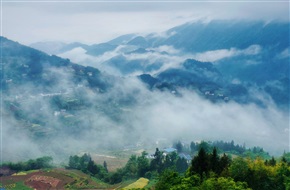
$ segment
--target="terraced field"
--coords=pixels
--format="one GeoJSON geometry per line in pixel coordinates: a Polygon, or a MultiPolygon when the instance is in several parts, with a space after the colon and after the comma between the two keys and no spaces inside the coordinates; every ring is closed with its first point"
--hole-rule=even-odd
{"type": "Polygon", "coordinates": [[[78,170],[71,170],[60,168],[56,169],[44,170],[34,170],[22,172],[17,173],[10,176],[4,176],[0,177],[0,189],[3,188],[6,190],[45,190],[58,189],[62,190],[69,189],[83,189],[90,190],[109,189],[107,190],[121,189],[125,188],[126,189],[134,187],[145,187],[149,181],[146,182],[147,179],[141,177],[138,181],[128,180],[118,184],[110,185],[105,183],[82,172],[78,170]]]}
{"type": "Polygon", "coordinates": [[[145,178],[141,178],[139,179],[133,183],[129,185],[122,189],[123,190],[138,189],[143,188],[148,184],[149,180],[145,178]]]}
{"type": "Polygon", "coordinates": [[[101,182],[97,182],[97,180],[77,170],[55,169],[51,169],[53,170],[26,172],[21,172],[16,175],[0,177],[1,185],[6,190],[17,190],[21,189],[25,190],[32,189],[42,190],[47,189],[110,189],[109,185],[101,182]]]}

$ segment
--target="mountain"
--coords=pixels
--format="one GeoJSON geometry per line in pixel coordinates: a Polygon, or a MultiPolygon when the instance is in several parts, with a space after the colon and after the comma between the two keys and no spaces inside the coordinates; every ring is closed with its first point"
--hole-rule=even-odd
{"type": "Polygon", "coordinates": [[[45,90],[52,88],[59,83],[62,79],[62,75],[71,75],[73,84],[75,85],[86,82],[88,86],[93,87],[99,88],[105,91],[106,87],[106,82],[102,81],[102,77],[100,72],[98,69],[90,67],[86,67],[72,63],[71,63],[69,59],[63,59],[54,55],[48,55],[38,50],[19,44],[1,36],[2,48],[2,58],[4,63],[3,68],[3,72],[1,72],[1,78],[4,85],[2,90],[7,90],[16,89],[18,86],[23,85],[30,83],[45,90]],[[65,72],[61,73],[55,70],[62,70],[65,72]]]}
{"type": "MultiPolygon", "coordinates": [[[[90,109],[94,114],[101,111],[108,117],[115,119],[118,111],[114,106],[107,102],[108,97],[98,101],[93,101],[94,97],[100,96],[110,89],[114,82],[114,78],[101,72],[97,69],[92,67],[85,67],[71,62],[67,59],[63,59],[54,55],[50,56],[42,52],[15,42],[1,36],[1,47],[2,53],[3,69],[0,76],[2,85],[1,92],[3,100],[3,109],[1,114],[5,116],[3,121],[7,126],[4,133],[11,133],[11,131],[20,131],[18,133],[28,134],[42,146],[47,146],[47,138],[58,138],[62,135],[69,135],[79,137],[95,127],[88,119],[90,109]]],[[[57,145],[50,145],[56,149],[57,145]]],[[[18,132],[14,132],[17,137],[18,132]]],[[[22,150],[18,152],[22,155],[22,150]]],[[[14,139],[11,135],[9,138],[14,139]]],[[[6,139],[7,143],[10,140],[6,139]]],[[[9,152],[9,149],[4,150],[9,152]]]]}
{"type": "Polygon", "coordinates": [[[79,43],[62,44],[53,51],[65,51],[61,55],[72,55],[78,59],[61,58],[56,55],[49,55],[43,52],[2,37],[1,42],[2,59],[1,86],[3,105],[1,112],[3,116],[3,141],[6,145],[3,150],[6,160],[10,160],[9,155],[29,158],[29,155],[53,154],[60,157],[82,151],[93,151],[97,148],[106,149],[122,148],[126,145],[153,142],[164,137],[170,139],[191,137],[212,139],[222,134],[226,137],[232,134],[242,142],[247,136],[249,143],[270,143],[266,146],[282,149],[287,146],[285,133],[288,123],[286,122],[289,111],[289,48],[284,39],[288,39],[288,24],[275,22],[271,23],[253,22],[213,21],[209,23],[198,22],[181,25],[167,31],[165,35],[160,36],[153,34],[145,36],[126,35],[101,44],[87,45],[79,43]],[[278,144],[268,140],[273,133],[273,139],[279,139],[278,144]],[[77,48],[83,48],[79,52],[77,48]]]}
{"type": "MultiPolygon", "coordinates": [[[[164,36],[160,36],[151,34],[143,37],[139,35],[128,43],[137,47],[130,55],[117,56],[103,63],[121,71],[122,74],[128,75],[140,72],[150,74],[157,79],[177,86],[189,88],[189,86],[199,88],[206,82],[214,86],[213,89],[221,87],[221,83],[216,83],[216,79],[217,75],[205,75],[204,71],[186,69],[184,63],[185,60],[192,57],[200,63],[199,67],[211,65],[214,69],[220,73],[219,80],[223,82],[222,86],[227,89],[228,95],[237,96],[247,96],[250,89],[256,88],[260,91],[271,96],[276,104],[288,109],[289,105],[289,88],[286,84],[289,79],[289,23],[285,22],[274,21],[267,23],[259,21],[226,21],[216,20],[208,23],[200,22],[187,23],[183,25],[175,27],[166,31],[164,36]],[[279,84],[279,93],[277,88],[273,89],[273,84],[279,84]],[[172,66],[164,70],[170,63],[172,66]],[[165,53],[161,54],[165,48],[165,53]]],[[[249,98],[243,99],[243,102],[248,102],[249,98]]]]}
{"type": "Polygon", "coordinates": [[[57,54],[63,51],[60,51],[67,45],[66,43],[54,41],[50,41],[48,42],[38,42],[30,44],[30,47],[34,48],[47,53],[50,54],[57,54]]]}
{"type": "Polygon", "coordinates": [[[166,38],[156,37],[149,38],[150,44],[155,47],[163,45],[171,45],[178,49],[181,49],[187,52],[200,52],[223,49],[229,49],[233,47],[241,49],[244,49],[254,44],[260,45],[264,47],[274,47],[281,51],[286,49],[289,45],[288,41],[284,39],[289,39],[289,23],[276,21],[267,23],[260,21],[233,21],[215,20],[208,23],[199,22],[189,23],[169,29],[166,33],[169,37],[166,38]]]}
{"type": "MultiPolygon", "coordinates": [[[[105,43],[92,45],[85,48],[87,54],[93,56],[103,56],[101,62],[96,62],[96,66],[112,74],[117,74],[123,76],[139,76],[143,74],[148,74],[163,84],[178,87],[199,89],[203,94],[207,91],[223,88],[223,94],[227,92],[229,96],[235,96],[244,97],[242,102],[248,102],[248,91],[254,88],[263,93],[270,96],[278,106],[288,107],[290,100],[286,98],[289,93],[289,89],[285,83],[289,78],[289,23],[286,22],[274,21],[266,23],[261,21],[248,21],[214,20],[207,23],[200,21],[187,23],[170,29],[164,32],[165,35],[159,36],[153,33],[146,36],[139,36],[132,34],[124,35],[105,43]],[[195,64],[185,65],[186,60],[195,60],[195,64]],[[279,84],[280,88],[274,88],[272,84],[279,84]]],[[[92,60],[91,66],[95,66],[92,60]]]]}
{"type": "Polygon", "coordinates": [[[87,66],[87,67],[73,63],[68,59],[64,59],[54,55],[49,55],[35,49],[20,44],[1,36],[2,65],[1,80],[1,92],[3,103],[3,108],[1,112],[5,126],[3,130],[3,141],[6,145],[3,149],[4,160],[28,158],[36,155],[51,154],[59,158],[73,150],[88,149],[96,148],[96,144],[101,143],[104,149],[111,147],[120,147],[125,143],[129,143],[132,138],[122,138],[132,131],[132,125],[126,118],[127,109],[135,106],[137,99],[141,94],[137,93],[139,86],[133,87],[129,85],[131,80],[135,81],[137,79],[126,79],[106,74],[95,68],[87,66]],[[113,145],[111,139],[116,138],[122,139],[122,143],[113,145]],[[91,143],[94,138],[98,138],[97,142],[91,143]],[[72,141],[78,141],[77,144],[72,141]],[[18,142],[16,147],[15,142],[18,142]]]}
{"type": "Polygon", "coordinates": [[[55,55],[59,54],[72,50],[72,49],[80,47],[84,49],[86,49],[90,46],[77,42],[71,43],[66,43],[53,41],[50,41],[46,42],[38,42],[30,44],[30,47],[37,49],[51,55],[55,55]]]}
{"type": "Polygon", "coordinates": [[[182,64],[182,68],[168,69],[158,74],[157,78],[160,80],[165,81],[169,83],[174,83],[179,85],[180,86],[184,86],[186,87],[190,85],[194,85],[198,87],[202,86],[206,83],[221,83],[222,79],[222,77],[218,70],[213,67],[212,63],[206,62],[200,62],[192,59],[188,59],[182,64]]]}
{"type": "Polygon", "coordinates": [[[145,48],[148,47],[148,43],[146,39],[145,38],[141,36],[138,36],[134,38],[126,44],[130,45],[134,45],[136,46],[145,48]]]}
{"type": "Polygon", "coordinates": [[[114,45],[107,43],[102,43],[100,44],[95,44],[90,46],[86,48],[87,52],[86,52],[88,55],[97,56],[104,54],[106,52],[113,51],[117,46],[118,45],[114,45]]]}
{"type": "Polygon", "coordinates": [[[182,88],[193,90],[202,96],[214,102],[220,102],[218,101],[226,102],[230,99],[240,103],[246,103],[258,101],[248,93],[247,87],[241,84],[233,84],[229,82],[224,80],[223,76],[213,64],[209,62],[201,62],[193,59],[189,59],[182,62],[182,67],[176,68],[171,68],[161,72],[157,75],[152,76],[148,74],[144,74],[139,76],[140,79],[149,86],[150,89],[157,89],[164,90],[166,89],[170,91],[175,94],[176,93],[180,95],[178,91],[182,88]]]}
{"type": "Polygon", "coordinates": [[[120,75],[131,75],[131,74],[136,72],[138,73],[143,72],[141,73],[146,73],[160,69],[164,63],[158,60],[157,60],[153,63],[149,63],[152,61],[148,59],[141,59],[143,58],[138,59],[137,57],[132,59],[127,59],[128,57],[136,55],[140,55],[153,52],[148,51],[145,52],[140,49],[138,49],[138,50],[124,54],[119,55],[115,56],[108,60],[102,63],[102,65],[107,66],[114,68],[122,74],[120,75]]]}
{"type": "Polygon", "coordinates": [[[113,45],[120,45],[125,44],[132,40],[136,35],[134,34],[127,34],[120,36],[109,41],[106,43],[113,45]]]}
{"type": "Polygon", "coordinates": [[[112,51],[113,50],[119,45],[125,44],[129,42],[129,41],[137,35],[133,34],[127,34],[118,37],[109,41],[105,43],[89,45],[84,44],[79,42],[67,43],[60,42],[54,41],[42,42],[38,42],[30,44],[30,47],[37,49],[44,52],[48,54],[55,55],[64,53],[72,50],[75,48],[81,48],[87,51],[88,54],[91,55],[97,56],[102,54],[108,51],[112,51]]]}

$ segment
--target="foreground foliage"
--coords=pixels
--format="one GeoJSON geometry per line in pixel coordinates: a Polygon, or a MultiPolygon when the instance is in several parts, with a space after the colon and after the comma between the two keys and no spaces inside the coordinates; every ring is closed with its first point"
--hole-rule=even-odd
{"type": "MultiPolygon", "coordinates": [[[[220,154],[216,147],[210,148],[205,143],[201,143],[198,151],[189,164],[184,158],[179,157],[178,151],[181,152],[184,147],[177,145],[177,151],[166,154],[157,148],[153,156],[149,158],[146,152],[142,152],[141,156],[132,155],[124,167],[118,169],[114,172],[108,172],[106,161],[102,165],[95,163],[89,154],[70,156],[66,167],[68,170],[62,169],[49,172],[53,170],[48,169],[46,175],[53,177],[62,181],[65,179],[64,187],[69,189],[90,188],[100,187],[105,188],[116,186],[128,189],[143,188],[161,190],[229,190],[247,190],[251,189],[256,190],[290,190],[290,153],[285,154],[280,158],[276,158],[265,159],[261,157],[252,158],[252,156],[244,157],[244,155],[240,156],[234,156],[233,160],[230,154],[220,154]],[[82,175],[75,173],[79,171],[82,175]]],[[[17,176],[28,175],[32,172],[45,172],[44,168],[49,168],[53,167],[51,157],[44,157],[24,162],[12,163],[5,163],[0,167],[4,170],[9,167],[10,173],[5,176],[11,175],[17,177],[17,176]]],[[[13,188],[17,183],[13,182],[1,185],[2,187],[13,188]]],[[[22,186],[26,186],[20,180],[17,187],[22,186]]]]}
{"type": "Polygon", "coordinates": [[[265,161],[259,157],[253,160],[249,158],[238,157],[232,160],[224,154],[220,157],[216,152],[215,147],[212,153],[208,154],[202,147],[198,153],[198,155],[193,158],[190,166],[185,174],[181,175],[177,172],[173,170],[167,170],[162,173],[156,186],[156,190],[168,189],[175,190],[185,190],[189,189],[202,190],[226,190],[230,189],[239,190],[245,189],[264,190],[281,190],[290,189],[290,170],[289,163],[283,157],[277,164],[274,158],[265,161]]]}

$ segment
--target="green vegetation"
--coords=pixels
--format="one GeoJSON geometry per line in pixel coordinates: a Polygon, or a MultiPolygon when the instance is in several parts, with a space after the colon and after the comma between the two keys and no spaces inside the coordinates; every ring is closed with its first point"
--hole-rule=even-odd
{"type": "Polygon", "coordinates": [[[123,190],[135,189],[139,189],[143,188],[148,184],[149,180],[145,178],[141,178],[139,179],[133,183],[129,185],[122,189],[125,189],[123,190]]]}
{"type": "MultiPolygon", "coordinates": [[[[70,156],[66,169],[52,169],[52,157],[43,157],[23,162],[2,164],[2,168],[9,168],[11,177],[22,177],[27,180],[31,175],[50,176],[63,182],[63,188],[72,189],[112,188],[135,189],[152,189],[161,190],[165,189],[174,190],[226,190],[230,189],[237,190],[265,190],[285,190],[290,189],[290,153],[284,153],[281,158],[270,157],[263,149],[256,147],[249,149],[232,143],[219,143],[234,148],[234,150],[228,149],[225,151],[213,146],[214,143],[210,143],[203,141],[200,143],[192,143],[187,147],[179,141],[174,146],[177,150],[170,153],[162,152],[157,147],[154,154],[150,158],[144,150],[140,156],[131,155],[125,166],[113,172],[109,172],[106,160],[101,165],[95,163],[89,154],[70,156]],[[185,158],[181,156],[184,152],[191,151],[197,148],[189,164],[185,158]],[[246,151],[236,151],[239,149],[246,151]],[[260,157],[256,155],[265,155],[260,157]]],[[[26,187],[23,181],[6,180],[2,187],[9,189],[31,189],[26,187]]]]}
{"type": "Polygon", "coordinates": [[[24,185],[24,182],[20,181],[22,182],[10,183],[12,184],[2,185],[0,182],[0,189],[3,188],[6,190],[32,190],[32,188],[30,188],[24,185]]]}
{"type": "Polygon", "coordinates": [[[201,148],[196,156],[192,160],[191,165],[188,169],[185,175],[181,175],[177,172],[173,170],[165,170],[160,176],[155,188],[157,190],[167,189],[178,190],[194,189],[197,190],[222,190],[233,189],[237,190],[248,189],[261,190],[265,189],[270,190],[284,190],[290,188],[290,163],[282,158],[278,163],[273,157],[270,161],[259,158],[259,157],[253,160],[249,158],[236,157],[236,158],[232,160],[224,153],[221,158],[217,153],[216,147],[213,149],[212,153],[206,153],[205,149],[201,148]]]}
{"type": "Polygon", "coordinates": [[[69,161],[67,168],[70,169],[75,169],[80,170],[83,172],[92,176],[94,176],[100,179],[107,179],[108,175],[108,170],[104,166],[95,164],[90,155],[86,154],[84,154],[84,155],[80,157],[76,155],[74,156],[70,156],[69,161]]]}
{"type": "Polygon", "coordinates": [[[6,166],[10,169],[16,172],[25,171],[41,169],[46,168],[51,168],[53,167],[52,162],[53,161],[52,157],[46,156],[44,157],[38,158],[34,160],[32,159],[29,160],[25,162],[11,163],[12,162],[2,164],[2,166],[6,166]]]}
{"type": "Polygon", "coordinates": [[[212,152],[212,151],[215,146],[219,154],[220,153],[226,153],[230,155],[237,155],[243,157],[249,157],[252,159],[254,159],[258,157],[262,157],[264,159],[270,159],[271,157],[268,152],[265,152],[263,148],[259,147],[248,148],[248,149],[243,145],[236,144],[233,140],[229,142],[221,141],[211,141],[205,142],[207,141],[201,141],[200,143],[192,141],[189,146],[187,146],[183,145],[180,141],[173,143],[173,147],[177,149],[178,153],[179,151],[184,152],[190,154],[196,154],[200,148],[202,148],[208,153],[212,152]]]}
{"type": "Polygon", "coordinates": [[[143,188],[146,189],[150,189],[148,190],[153,189],[154,186],[155,188],[155,186],[158,181],[157,179],[151,179],[148,184],[143,188]]]}

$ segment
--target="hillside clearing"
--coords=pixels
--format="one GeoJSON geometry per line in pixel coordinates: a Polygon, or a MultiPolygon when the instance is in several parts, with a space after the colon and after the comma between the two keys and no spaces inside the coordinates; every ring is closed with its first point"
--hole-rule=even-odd
{"type": "Polygon", "coordinates": [[[145,178],[141,178],[139,179],[135,182],[129,185],[122,189],[126,190],[133,189],[143,188],[148,184],[149,180],[145,178]]]}

